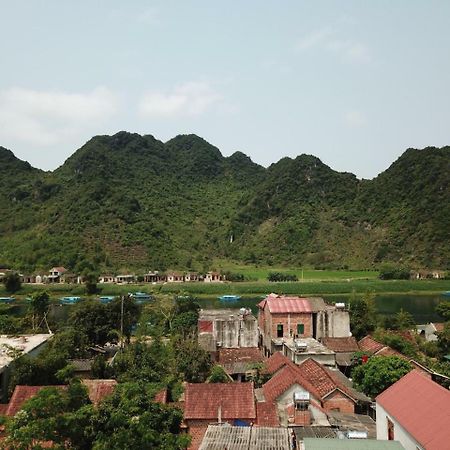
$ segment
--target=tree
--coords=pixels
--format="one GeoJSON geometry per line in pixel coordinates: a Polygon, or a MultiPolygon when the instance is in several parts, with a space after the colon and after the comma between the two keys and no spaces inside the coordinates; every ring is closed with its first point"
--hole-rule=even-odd
{"type": "Polygon", "coordinates": [[[211,370],[211,372],[207,380],[208,383],[227,383],[231,381],[230,378],[221,365],[214,365],[211,370]]]}
{"type": "Polygon", "coordinates": [[[439,350],[442,356],[445,356],[450,354],[450,321],[448,321],[444,324],[444,328],[443,331],[439,332],[438,335],[438,340],[437,342],[439,350]]]}
{"type": "Polygon", "coordinates": [[[98,276],[98,274],[96,273],[89,272],[84,276],[85,280],[85,284],[86,292],[89,295],[93,295],[98,294],[101,289],[99,290],[97,286],[98,276]]]}
{"type": "Polygon", "coordinates": [[[16,272],[10,272],[5,275],[3,279],[3,282],[5,286],[6,291],[9,293],[14,293],[20,290],[21,288],[21,279],[20,275],[16,272]]]}
{"type": "Polygon", "coordinates": [[[353,368],[352,373],[353,380],[362,391],[367,395],[373,398],[382,392],[406,374],[412,369],[411,364],[407,361],[396,356],[382,357],[384,356],[374,356],[369,359],[367,363],[359,365],[353,368]]]}
{"type": "Polygon", "coordinates": [[[450,301],[443,301],[437,305],[436,310],[437,314],[447,321],[450,320],[450,301]]]}
{"type": "Polygon", "coordinates": [[[399,312],[396,313],[394,322],[395,326],[395,329],[405,331],[403,330],[408,330],[415,329],[416,324],[414,319],[412,315],[407,311],[404,311],[402,307],[399,312]]]}
{"type": "Polygon", "coordinates": [[[50,304],[50,298],[48,293],[44,291],[40,291],[35,293],[31,296],[30,307],[32,318],[32,329],[35,330],[39,327],[41,322],[45,317],[48,311],[50,304]]]}
{"type": "Polygon", "coordinates": [[[182,434],[180,426],[182,421],[183,415],[179,409],[153,402],[154,394],[161,388],[155,384],[130,382],[118,385],[112,396],[104,400],[99,406],[92,419],[92,434],[94,435],[93,450],[120,450],[124,449],[133,450],[178,450],[185,449],[189,443],[189,436],[182,434]]]}
{"type": "Polygon", "coordinates": [[[208,352],[207,352],[200,347],[196,339],[189,339],[177,338],[174,343],[175,361],[177,370],[187,382],[204,382],[209,374],[211,366],[211,360],[208,352]]]}
{"type": "Polygon", "coordinates": [[[13,450],[30,449],[38,449],[45,448],[40,445],[49,440],[53,443],[53,448],[71,448],[85,450],[92,448],[92,438],[88,432],[93,410],[88,397],[86,388],[79,382],[73,382],[65,389],[53,387],[45,387],[35,396],[26,402],[21,410],[11,421],[7,426],[6,448],[13,450]]]}
{"type": "Polygon", "coordinates": [[[367,294],[361,298],[355,297],[350,300],[350,325],[353,336],[359,339],[372,332],[375,330],[377,318],[373,295],[367,294]]]}

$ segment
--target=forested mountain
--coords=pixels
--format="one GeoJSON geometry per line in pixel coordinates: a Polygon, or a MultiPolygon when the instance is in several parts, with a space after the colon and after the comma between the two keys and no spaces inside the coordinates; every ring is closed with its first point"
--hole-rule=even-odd
{"type": "Polygon", "coordinates": [[[390,168],[372,180],[359,180],[352,174],[335,172],[314,156],[302,155],[294,159],[284,158],[266,169],[254,163],[242,152],[224,158],[218,149],[195,135],[178,136],[165,143],[148,136],[121,132],[111,136],[96,136],[77,151],[59,168],[52,172],[43,172],[16,158],[10,151],[0,147],[0,265],[8,264],[28,271],[57,264],[77,271],[91,264],[103,270],[176,268],[202,270],[211,267],[214,257],[242,261],[318,267],[370,267],[385,261],[420,267],[448,267],[450,244],[450,147],[407,150],[390,168]]]}

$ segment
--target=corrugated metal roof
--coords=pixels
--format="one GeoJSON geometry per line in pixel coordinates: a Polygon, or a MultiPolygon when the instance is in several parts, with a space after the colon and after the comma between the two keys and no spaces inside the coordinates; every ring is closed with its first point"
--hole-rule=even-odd
{"type": "Polygon", "coordinates": [[[310,302],[308,298],[295,297],[279,296],[275,294],[270,294],[266,299],[259,303],[259,307],[263,309],[268,306],[270,313],[301,313],[305,312],[308,313],[312,312],[312,308],[310,302]]]}
{"type": "Polygon", "coordinates": [[[450,392],[416,370],[413,370],[396,382],[377,397],[376,401],[389,414],[421,445],[428,450],[440,450],[448,448],[450,440],[450,392]]]}
{"type": "Polygon", "coordinates": [[[404,450],[403,446],[397,441],[385,441],[366,439],[334,439],[332,440],[324,438],[305,438],[303,442],[305,450],[331,450],[329,449],[338,450],[404,450]]]}

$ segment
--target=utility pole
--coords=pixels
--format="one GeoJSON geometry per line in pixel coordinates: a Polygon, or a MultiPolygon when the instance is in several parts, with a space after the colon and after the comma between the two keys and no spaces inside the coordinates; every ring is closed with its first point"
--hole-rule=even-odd
{"type": "Polygon", "coordinates": [[[124,326],[123,322],[124,318],[124,295],[122,295],[121,298],[121,314],[120,333],[120,341],[121,339],[120,347],[122,351],[123,349],[123,330],[124,326]]]}

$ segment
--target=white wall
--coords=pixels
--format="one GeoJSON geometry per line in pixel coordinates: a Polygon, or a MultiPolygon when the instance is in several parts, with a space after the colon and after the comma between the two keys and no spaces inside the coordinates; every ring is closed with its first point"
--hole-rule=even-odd
{"type": "Polygon", "coordinates": [[[391,416],[377,403],[376,406],[376,422],[377,440],[388,440],[388,436],[387,417],[394,425],[394,439],[402,444],[405,450],[425,450],[425,448],[419,445],[409,433],[391,416]]]}

